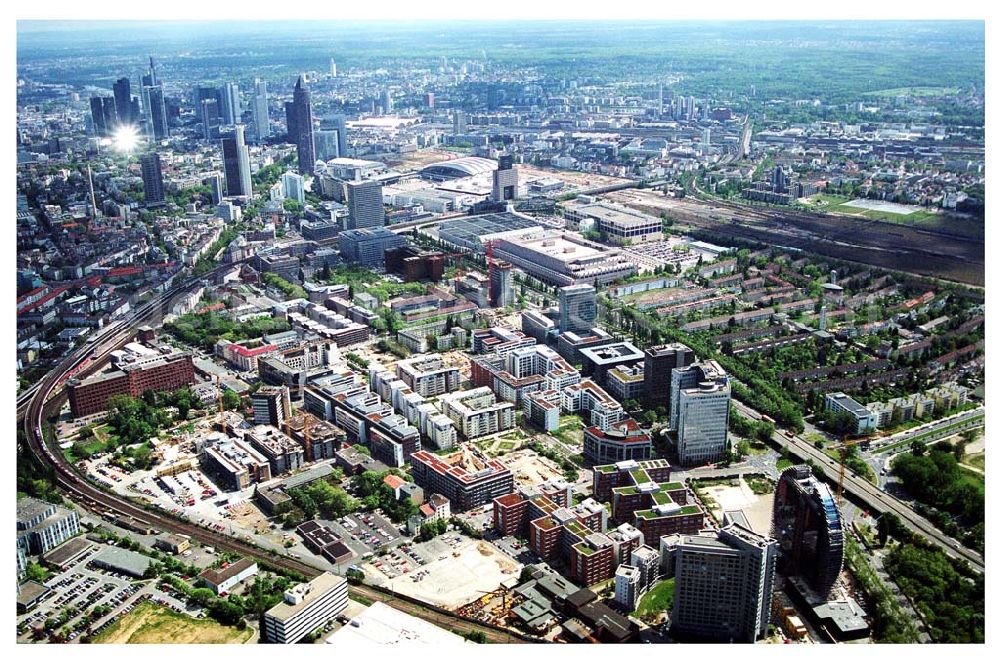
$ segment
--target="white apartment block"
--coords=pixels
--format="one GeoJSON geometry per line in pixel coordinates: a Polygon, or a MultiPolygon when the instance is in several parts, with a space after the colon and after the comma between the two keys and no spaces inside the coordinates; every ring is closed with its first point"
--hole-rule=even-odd
{"type": "Polygon", "coordinates": [[[444,414],[453,420],[462,435],[471,439],[495,433],[512,428],[515,423],[515,406],[509,402],[498,402],[494,393],[488,387],[480,387],[472,390],[441,395],[440,400],[444,414]]]}

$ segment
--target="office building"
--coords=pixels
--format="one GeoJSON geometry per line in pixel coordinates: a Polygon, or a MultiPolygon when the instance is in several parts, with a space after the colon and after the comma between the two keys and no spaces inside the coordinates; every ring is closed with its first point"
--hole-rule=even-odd
{"type": "Polygon", "coordinates": [[[584,201],[578,200],[566,205],[565,212],[568,228],[578,228],[582,225],[590,224],[604,236],[605,240],[618,245],[635,244],[659,241],[663,239],[661,219],[633,209],[603,201],[596,201],[589,198],[584,201]]]}
{"type": "Polygon", "coordinates": [[[568,332],[587,331],[595,325],[597,313],[596,300],[596,291],[594,287],[588,284],[564,286],[559,289],[559,332],[568,332]]]}
{"type": "Polygon", "coordinates": [[[226,187],[226,195],[232,197],[241,196],[251,198],[253,195],[251,174],[249,158],[249,151],[245,141],[245,127],[241,125],[236,125],[233,130],[233,134],[222,139],[223,159],[226,187]]]}
{"type": "Polygon", "coordinates": [[[91,115],[95,135],[99,137],[105,137],[111,135],[117,122],[115,110],[115,99],[112,97],[94,97],[90,99],[91,115]]]}
{"type": "Polygon", "coordinates": [[[207,98],[200,101],[199,108],[199,118],[202,124],[204,139],[213,139],[217,137],[220,123],[219,103],[217,98],[207,98]]]}
{"type": "Polygon", "coordinates": [[[784,574],[804,576],[814,592],[823,597],[829,596],[843,569],[844,539],[843,519],[829,486],[815,478],[809,466],[799,465],[786,468],[780,476],[774,497],[773,520],[771,534],[777,541],[781,549],[779,568],[784,574]]]}
{"type": "Polygon", "coordinates": [[[671,400],[672,373],[674,369],[687,367],[693,364],[695,360],[695,354],[690,348],[679,343],[675,343],[650,347],[645,350],[644,369],[644,391],[647,408],[654,409],[660,407],[669,408],[671,400]]]}
{"type": "Polygon", "coordinates": [[[132,98],[130,81],[128,77],[122,77],[116,81],[113,87],[116,114],[119,124],[134,124],[138,122],[138,117],[132,115],[132,98]]]}
{"type": "Polygon", "coordinates": [[[305,460],[305,455],[303,446],[281,431],[271,426],[257,426],[244,436],[250,446],[268,461],[272,478],[283,473],[295,471],[303,467],[305,460]]]}
{"type": "Polygon", "coordinates": [[[345,625],[328,636],[325,643],[346,649],[376,647],[400,647],[437,649],[441,646],[452,646],[465,645],[471,642],[456,633],[446,630],[423,619],[409,614],[377,600],[360,614],[352,618],[352,623],[345,625]]]}
{"type": "Polygon", "coordinates": [[[467,118],[465,112],[461,110],[456,110],[453,116],[453,133],[456,135],[462,135],[466,134],[466,122],[467,118]]]}
{"type": "Polygon", "coordinates": [[[613,368],[621,366],[632,366],[642,362],[645,354],[629,341],[623,341],[595,347],[583,348],[578,351],[582,362],[582,375],[590,377],[601,386],[606,386],[608,378],[608,374],[613,368]]]}
{"type": "Polygon", "coordinates": [[[168,119],[162,85],[143,86],[143,98],[146,103],[145,108],[145,117],[147,124],[147,134],[158,140],[169,137],[168,119]]]}
{"type": "Polygon", "coordinates": [[[661,554],[665,555],[664,562],[675,578],[675,595],[671,618],[671,634],[719,642],[752,642],[766,635],[770,620],[774,575],[778,546],[773,539],[759,535],[734,524],[715,532],[661,539],[661,554]]]}
{"type": "Polygon", "coordinates": [[[852,421],[852,433],[857,435],[870,433],[876,429],[878,418],[876,414],[843,392],[832,392],[825,395],[825,411],[840,415],[845,415],[850,417],[852,421]]]}
{"type": "Polygon", "coordinates": [[[165,196],[163,179],[160,158],[158,153],[149,153],[141,155],[140,160],[141,174],[143,182],[144,204],[148,207],[161,205],[165,203],[165,196]]]}
{"type": "Polygon", "coordinates": [[[566,286],[577,284],[603,285],[627,277],[636,272],[637,267],[619,248],[611,247],[586,239],[575,233],[553,229],[538,229],[534,231],[494,238],[494,257],[510,263],[549,285],[566,286]]]}
{"type": "Polygon", "coordinates": [[[266,482],[271,479],[271,465],[267,458],[242,439],[229,438],[220,434],[206,442],[199,454],[199,464],[219,485],[222,489],[229,491],[241,491],[256,483],[266,482]]]}
{"type": "Polygon", "coordinates": [[[393,110],[393,102],[391,90],[386,89],[382,91],[381,99],[381,103],[384,113],[387,114],[391,113],[393,110]]]}
{"type": "Polygon", "coordinates": [[[428,493],[439,494],[449,499],[452,512],[462,512],[488,504],[496,498],[513,492],[513,476],[509,469],[497,460],[483,461],[472,455],[459,452],[444,456],[440,456],[424,451],[420,451],[411,455],[412,473],[415,482],[428,493]]]}
{"type": "Polygon", "coordinates": [[[204,581],[210,590],[217,595],[222,595],[231,591],[235,586],[258,573],[258,563],[250,558],[242,558],[223,567],[212,569],[206,569],[199,574],[200,579],[204,581]]]}
{"type": "Polygon", "coordinates": [[[202,182],[210,188],[211,192],[212,203],[217,205],[222,202],[224,195],[224,179],[221,173],[214,172],[202,182]]]}
{"type": "Polygon", "coordinates": [[[493,182],[491,200],[495,202],[503,202],[512,201],[517,198],[517,192],[518,180],[517,171],[513,165],[513,156],[509,155],[504,155],[499,158],[498,169],[493,172],[493,182]]]}
{"type": "Polygon", "coordinates": [[[338,235],[338,244],[342,260],[367,266],[375,266],[384,265],[385,259],[385,254],[387,250],[400,247],[406,244],[405,238],[388,230],[384,227],[378,226],[372,228],[366,228],[343,231],[338,235]]]}
{"type": "Polygon", "coordinates": [[[289,199],[294,200],[301,204],[305,203],[304,177],[293,172],[287,172],[282,175],[280,180],[284,199],[289,199]]]}
{"type": "Polygon", "coordinates": [[[596,464],[607,464],[630,460],[642,461],[650,459],[652,448],[652,439],[650,434],[645,431],[633,419],[629,418],[613,424],[605,431],[595,426],[587,426],[584,431],[584,444],[583,453],[586,458],[596,464]]]}
{"type": "Polygon", "coordinates": [[[306,583],[297,585],[285,592],[283,601],[268,610],[264,616],[262,630],[265,640],[270,643],[294,644],[305,636],[333,619],[348,607],[348,594],[347,581],[343,578],[326,572],[306,583]]]}
{"type": "Polygon", "coordinates": [[[347,183],[348,218],[347,229],[362,229],[385,226],[385,214],[381,184],[375,180],[367,180],[365,181],[351,181],[347,183]]]}
{"type": "Polygon", "coordinates": [[[218,89],[220,116],[223,124],[228,125],[234,125],[241,122],[242,108],[239,86],[235,83],[227,83],[218,89]]]}
{"type": "Polygon", "coordinates": [[[288,387],[264,386],[251,395],[253,414],[253,424],[258,425],[268,424],[282,429],[285,420],[290,417],[290,396],[288,387]]]}
{"type": "Polygon", "coordinates": [[[337,77],[337,65],[335,59],[331,57],[330,62],[330,66],[329,70],[331,77],[337,77]]]}
{"type": "Polygon", "coordinates": [[[191,354],[177,353],[162,355],[157,353],[148,358],[129,363],[120,364],[120,370],[99,373],[82,380],[73,377],[68,380],[66,387],[73,417],[86,416],[106,409],[107,401],[110,397],[123,394],[138,398],[146,391],[171,391],[194,383],[194,372],[191,354]]]}
{"type": "Polygon", "coordinates": [[[251,109],[257,142],[261,142],[270,136],[270,126],[268,106],[267,86],[265,81],[259,79],[255,79],[254,84],[254,92],[251,109]]]}
{"type": "Polygon", "coordinates": [[[493,307],[501,308],[514,305],[515,300],[515,293],[513,272],[513,265],[504,262],[496,261],[490,269],[490,295],[493,307]]]}
{"type": "Polygon", "coordinates": [[[25,496],[17,500],[16,524],[17,528],[17,549],[25,555],[44,554],[80,532],[78,512],[29,496],[25,496]]]}
{"type": "Polygon", "coordinates": [[[334,115],[329,118],[330,127],[337,133],[337,157],[342,158],[347,158],[349,154],[347,135],[346,118],[344,115],[334,115]]]}
{"type": "Polygon", "coordinates": [[[340,157],[339,144],[339,136],[338,132],[331,130],[317,130],[314,134],[314,138],[316,150],[316,159],[323,162],[340,157]]]}
{"type": "Polygon", "coordinates": [[[315,168],[316,160],[316,154],[311,97],[304,75],[300,75],[296,83],[290,109],[286,103],[286,115],[289,121],[289,135],[293,138],[297,148],[298,170],[300,174],[312,174],[315,168]]]}
{"type": "Polygon", "coordinates": [[[731,392],[728,376],[716,361],[708,361],[672,371],[670,426],[676,430],[676,449],[680,463],[685,466],[700,465],[721,460],[726,453],[729,411],[731,392]]]}

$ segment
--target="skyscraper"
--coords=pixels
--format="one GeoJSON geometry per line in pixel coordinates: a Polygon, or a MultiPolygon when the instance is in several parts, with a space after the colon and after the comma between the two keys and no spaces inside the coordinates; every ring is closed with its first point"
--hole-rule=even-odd
{"type": "Polygon", "coordinates": [[[314,134],[314,138],[316,149],[316,155],[317,161],[327,161],[339,157],[338,132],[330,130],[317,130],[314,134]]]}
{"type": "Polygon", "coordinates": [[[258,141],[262,141],[270,136],[270,130],[266,82],[259,79],[255,79],[254,88],[254,95],[252,103],[253,120],[255,128],[255,134],[258,141]]]}
{"type": "Polygon", "coordinates": [[[386,114],[393,112],[393,100],[391,90],[385,89],[382,94],[382,106],[386,114]]]}
{"type": "Polygon", "coordinates": [[[163,204],[165,200],[164,188],[160,158],[158,154],[154,153],[143,154],[140,159],[141,172],[146,206],[154,206],[163,204]]]}
{"type": "Polygon", "coordinates": [[[162,87],[157,85],[143,87],[143,97],[146,104],[145,111],[147,126],[147,133],[157,140],[169,137],[169,131],[167,121],[167,114],[164,100],[162,87]]]}
{"type": "Polygon", "coordinates": [[[671,617],[671,633],[722,642],[753,642],[766,634],[769,625],[778,545],[773,539],[755,533],[736,524],[732,524],[715,532],[704,532],[696,536],[670,536],[660,539],[666,572],[672,571],[675,581],[674,602],[671,617]]]}
{"type": "Polygon", "coordinates": [[[671,402],[671,391],[672,373],[674,369],[689,366],[695,362],[695,354],[690,348],[679,343],[649,347],[645,350],[644,371],[644,393],[647,405],[651,410],[661,406],[667,409],[671,402]]]}
{"type": "MultiPolygon", "coordinates": [[[[300,75],[296,83],[293,94],[292,109],[290,122],[294,120],[295,128],[295,143],[297,147],[298,171],[302,174],[312,174],[315,168],[316,156],[311,99],[304,75],[300,75]]],[[[381,208],[381,195],[379,191],[379,200],[381,208]]],[[[290,124],[289,128],[290,136],[292,132],[290,124]]]]}
{"type": "Polygon", "coordinates": [[[291,199],[303,204],[305,204],[304,179],[301,175],[291,172],[287,172],[282,175],[281,180],[283,194],[285,199],[291,199]]]}
{"type": "Polygon", "coordinates": [[[91,113],[95,135],[99,137],[104,137],[110,135],[116,123],[115,103],[115,99],[111,97],[92,97],[90,100],[91,113]]]}
{"type": "Polygon", "coordinates": [[[149,57],[149,69],[148,73],[150,81],[149,84],[155,86],[160,84],[157,74],[156,69],[156,64],[154,59],[151,54],[149,57]]]}
{"type": "Polygon", "coordinates": [[[200,102],[200,112],[199,116],[203,127],[203,135],[204,139],[212,139],[217,137],[220,122],[219,111],[219,103],[217,98],[206,98],[200,102]]]}
{"type": "Polygon", "coordinates": [[[838,580],[843,567],[844,543],[843,521],[830,487],[817,479],[807,464],[785,468],[780,477],[775,491],[771,534],[777,541],[781,549],[778,568],[784,573],[802,575],[817,594],[826,598],[838,580]]]}
{"type": "Polygon", "coordinates": [[[334,58],[330,58],[330,75],[333,77],[337,77],[337,66],[336,62],[334,58]]]}
{"type": "Polygon", "coordinates": [[[116,113],[120,124],[130,124],[135,122],[137,118],[131,116],[131,92],[130,81],[126,76],[117,80],[113,87],[116,113]]]}
{"type": "Polygon", "coordinates": [[[338,157],[348,157],[348,143],[347,136],[346,117],[343,114],[330,116],[330,123],[332,128],[337,132],[338,148],[338,157]]]}
{"type": "Polygon", "coordinates": [[[466,115],[464,111],[460,110],[456,110],[453,117],[453,131],[455,135],[462,135],[466,133],[466,115]]]}
{"type": "Polygon", "coordinates": [[[211,188],[212,202],[217,205],[223,200],[224,192],[224,180],[222,174],[214,172],[202,182],[211,188]]]}
{"type": "Polygon", "coordinates": [[[222,139],[223,155],[226,189],[226,196],[239,196],[252,197],[252,184],[248,149],[246,145],[244,133],[245,127],[241,125],[235,125],[233,134],[222,139]]]}
{"type": "Polygon", "coordinates": [[[515,300],[515,295],[513,275],[513,266],[509,263],[497,261],[490,270],[490,290],[492,302],[492,306],[499,308],[513,305],[515,300]]]}
{"type": "Polygon", "coordinates": [[[717,362],[711,360],[673,370],[671,388],[670,427],[676,431],[676,448],[680,464],[684,466],[701,465],[719,460],[725,455],[728,436],[728,423],[731,392],[728,376],[717,362]]]}
{"type": "Polygon", "coordinates": [[[241,122],[242,109],[240,99],[239,86],[235,83],[226,83],[223,87],[219,88],[218,92],[220,115],[223,124],[228,125],[234,125],[241,122]]]}
{"type": "Polygon", "coordinates": [[[378,181],[370,180],[366,181],[352,181],[347,183],[349,216],[347,225],[347,229],[357,229],[384,226],[385,218],[382,196],[382,186],[378,181]]]}
{"type": "Polygon", "coordinates": [[[596,318],[596,291],[594,287],[588,284],[580,284],[569,286],[561,287],[559,291],[559,308],[560,316],[559,327],[561,332],[576,331],[587,331],[593,328],[596,318]]]}
{"type": "Polygon", "coordinates": [[[493,185],[492,189],[491,200],[498,202],[515,200],[517,195],[517,188],[518,180],[517,171],[513,165],[513,156],[509,155],[504,155],[499,158],[498,169],[493,172],[493,185]]]}

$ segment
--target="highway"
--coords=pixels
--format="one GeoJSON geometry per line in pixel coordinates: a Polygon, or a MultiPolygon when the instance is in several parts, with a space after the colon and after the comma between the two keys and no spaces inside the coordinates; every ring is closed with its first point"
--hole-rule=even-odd
{"type": "MultiPolygon", "coordinates": [[[[148,509],[116,494],[109,493],[80,477],[59,449],[45,444],[43,427],[49,403],[61,403],[64,383],[68,376],[83,365],[90,369],[101,364],[110,352],[119,348],[131,340],[136,327],[152,321],[169,309],[173,298],[196,287],[202,278],[197,278],[156,298],[137,309],[128,321],[120,321],[105,328],[94,342],[81,347],[68,356],[18,399],[18,416],[26,435],[28,448],[40,462],[51,467],[58,487],[77,504],[98,514],[114,513],[139,520],[164,531],[185,534],[206,545],[248,556],[282,569],[297,572],[308,578],[318,575],[321,571],[312,565],[291,557],[281,556],[252,544],[174,517],[154,509],[148,509]]],[[[532,638],[519,633],[461,617],[451,612],[401,597],[383,589],[361,584],[353,584],[349,586],[350,593],[372,600],[383,601],[393,607],[458,633],[481,632],[493,643],[534,642],[532,638]]],[[[204,279],[239,263],[222,265],[205,275],[204,279]]]]}
{"type": "MultiPolygon", "coordinates": [[[[978,572],[984,572],[984,560],[982,555],[966,547],[941,531],[929,521],[917,513],[903,502],[881,490],[871,483],[846,469],[844,480],[844,494],[877,513],[892,512],[911,530],[922,535],[949,555],[966,561],[978,572]]],[[[789,435],[781,431],[775,431],[772,441],[802,459],[811,459],[814,464],[821,466],[827,477],[834,482],[840,468],[840,464],[800,435],[789,435]]],[[[734,399],[731,404],[742,414],[755,420],[761,420],[761,414],[734,399]]]]}

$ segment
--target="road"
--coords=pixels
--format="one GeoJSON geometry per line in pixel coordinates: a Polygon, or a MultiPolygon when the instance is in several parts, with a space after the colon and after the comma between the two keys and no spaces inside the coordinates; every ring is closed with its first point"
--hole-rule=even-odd
{"type": "MultiPolygon", "coordinates": [[[[175,297],[196,287],[199,280],[192,280],[168,293],[163,294],[139,308],[127,322],[115,323],[100,334],[98,340],[75,351],[43,377],[29,397],[19,404],[19,421],[26,434],[27,447],[41,463],[51,468],[55,484],[77,504],[98,514],[112,512],[147,523],[163,531],[188,535],[202,544],[254,558],[277,568],[297,572],[309,579],[318,575],[323,571],[297,558],[282,556],[242,539],[231,537],[154,509],[147,509],[118,494],[109,493],[80,477],[58,448],[51,447],[45,442],[42,426],[51,407],[56,410],[65,395],[62,385],[68,374],[86,364],[90,368],[105,361],[109,353],[131,340],[137,327],[161,316],[175,297]]],[[[351,584],[349,593],[374,601],[383,601],[393,607],[458,633],[481,632],[493,643],[534,642],[531,637],[461,617],[451,612],[403,599],[381,589],[361,584],[351,584]]],[[[206,274],[206,278],[239,264],[225,264],[206,274]]]]}
{"type": "MultiPolygon", "coordinates": [[[[956,540],[947,535],[903,502],[880,489],[868,481],[847,470],[844,479],[844,494],[853,498],[863,505],[880,514],[888,511],[895,513],[909,529],[922,535],[951,557],[965,560],[978,572],[984,572],[984,560],[982,555],[962,545],[956,540]]],[[[811,459],[815,465],[820,465],[829,478],[833,479],[840,469],[840,464],[800,435],[789,436],[779,431],[774,434],[772,440],[782,448],[787,448],[789,452],[804,460],[811,459]]],[[[738,401],[732,400],[733,405],[741,414],[759,421],[762,415],[738,401]]]]}

